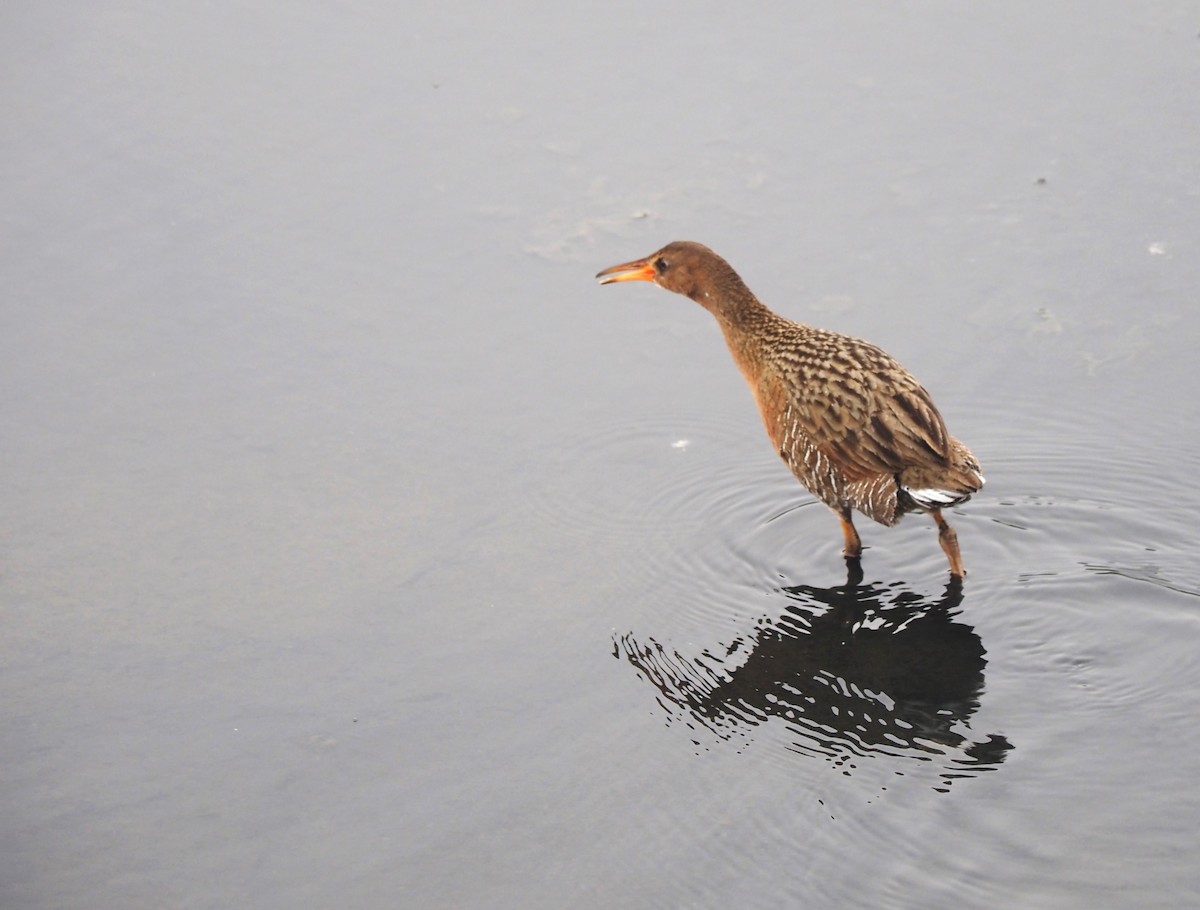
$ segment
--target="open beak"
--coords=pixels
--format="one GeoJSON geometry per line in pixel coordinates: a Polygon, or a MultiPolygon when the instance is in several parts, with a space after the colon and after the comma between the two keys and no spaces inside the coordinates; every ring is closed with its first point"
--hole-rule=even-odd
{"type": "Polygon", "coordinates": [[[608,268],[598,273],[595,277],[600,280],[600,284],[604,284],[628,281],[654,281],[656,276],[654,267],[650,259],[641,259],[608,268]]]}

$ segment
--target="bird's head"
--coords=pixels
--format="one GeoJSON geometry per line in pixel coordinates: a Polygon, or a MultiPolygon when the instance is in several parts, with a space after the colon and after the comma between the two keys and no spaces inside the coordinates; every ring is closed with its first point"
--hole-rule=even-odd
{"type": "Polygon", "coordinates": [[[685,295],[711,309],[722,294],[744,287],[735,272],[723,259],[710,249],[698,243],[687,241],[675,241],[647,257],[605,269],[596,275],[601,284],[629,281],[650,281],[668,290],[685,295]]]}

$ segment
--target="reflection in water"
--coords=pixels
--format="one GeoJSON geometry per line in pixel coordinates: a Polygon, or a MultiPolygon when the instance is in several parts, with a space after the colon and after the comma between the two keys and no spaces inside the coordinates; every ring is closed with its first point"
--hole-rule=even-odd
{"type": "Polygon", "coordinates": [[[972,736],[969,725],[983,689],[984,647],[971,626],[953,620],[962,598],[961,582],[952,581],[934,602],[894,585],[862,584],[861,570],[854,560],[846,585],[826,589],[803,585],[781,589],[789,600],[782,616],[761,622],[753,635],[734,640],[719,656],[706,649],[699,657],[688,658],[651,639],[641,643],[630,634],[616,638],[615,656],[623,656],[661,693],[660,703],[672,717],[703,726],[725,740],[750,737],[750,729],[774,720],[788,731],[788,748],[796,753],[822,757],[850,775],[857,757],[886,756],[941,763],[939,791],[955,780],[998,767],[1012,746],[1002,735],[972,736]]]}

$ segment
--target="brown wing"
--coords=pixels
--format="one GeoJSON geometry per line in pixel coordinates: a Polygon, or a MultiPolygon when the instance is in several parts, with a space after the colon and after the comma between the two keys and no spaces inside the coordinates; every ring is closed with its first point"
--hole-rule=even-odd
{"type": "Polygon", "coordinates": [[[811,331],[796,353],[782,362],[779,377],[799,429],[851,482],[880,474],[895,474],[916,466],[946,466],[950,453],[949,434],[927,391],[892,357],[873,345],[834,333],[811,331]]]}

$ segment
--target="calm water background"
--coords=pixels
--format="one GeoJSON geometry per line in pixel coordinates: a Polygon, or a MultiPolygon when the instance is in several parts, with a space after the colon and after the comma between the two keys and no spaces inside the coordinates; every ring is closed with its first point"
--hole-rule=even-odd
{"type": "Polygon", "coordinates": [[[161,3],[11,4],[0,14],[0,281],[0,492],[0,905],[7,907],[867,907],[1178,908],[1200,904],[1198,454],[1200,231],[1200,7],[1195,2],[809,5],[751,15],[731,4],[514,6],[161,3]],[[985,465],[989,486],[954,517],[970,574],[961,592],[949,586],[931,523],[912,516],[892,531],[864,523],[864,579],[847,579],[836,521],[793,482],[771,450],[710,316],[651,286],[595,287],[593,273],[677,239],[699,239],[726,255],[763,299],[788,316],[871,338],[911,367],[985,465]]]}

